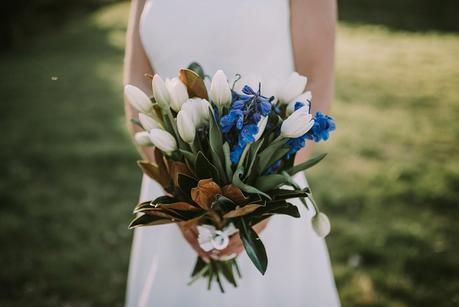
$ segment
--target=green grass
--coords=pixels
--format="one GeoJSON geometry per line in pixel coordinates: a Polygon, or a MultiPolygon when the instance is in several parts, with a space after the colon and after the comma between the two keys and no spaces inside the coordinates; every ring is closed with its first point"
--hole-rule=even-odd
{"type": "MultiPolygon", "coordinates": [[[[127,3],[105,7],[89,17],[72,22],[51,35],[36,38],[28,48],[2,54],[0,61],[2,103],[0,107],[0,159],[0,236],[2,268],[0,272],[0,306],[120,306],[123,302],[131,236],[127,228],[132,207],[138,196],[140,173],[135,166],[136,154],[124,125],[121,78],[125,25],[127,18],[127,3]]],[[[389,31],[383,28],[341,24],[339,30],[337,57],[337,96],[333,112],[339,127],[332,140],[317,147],[317,152],[328,151],[330,156],[319,166],[310,170],[309,178],[319,203],[332,220],[333,230],[328,240],[336,278],[343,306],[453,306],[459,304],[459,230],[457,226],[459,197],[458,125],[459,35],[421,34],[389,31]]]]}

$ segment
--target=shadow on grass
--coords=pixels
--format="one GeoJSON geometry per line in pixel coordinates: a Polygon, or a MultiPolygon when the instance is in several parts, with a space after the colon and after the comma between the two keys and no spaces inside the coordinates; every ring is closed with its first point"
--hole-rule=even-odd
{"type": "Polygon", "coordinates": [[[126,11],[123,5],[123,11],[117,15],[119,26],[104,27],[94,16],[70,24],[51,36],[35,40],[26,48],[5,53],[1,57],[0,71],[3,78],[0,87],[3,102],[0,106],[0,129],[5,132],[0,139],[0,175],[0,243],[2,247],[0,279],[1,295],[0,306],[49,306],[70,305],[121,306],[123,301],[131,235],[127,229],[132,205],[137,199],[140,174],[133,165],[137,156],[124,127],[121,76],[123,50],[112,41],[124,36],[126,11]]]}

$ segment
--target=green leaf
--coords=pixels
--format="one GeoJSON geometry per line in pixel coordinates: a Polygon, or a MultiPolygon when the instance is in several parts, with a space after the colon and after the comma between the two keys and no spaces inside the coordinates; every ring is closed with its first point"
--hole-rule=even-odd
{"type": "Polygon", "coordinates": [[[281,158],[289,151],[289,147],[285,145],[288,139],[283,139],[268,145],[259,155],[259,162],[257,166],[257,170],[260,175],[271,165],[276,161],[281,158]]]}
{"type": "Polygon", "coordinates": [[[237,284],[235,279],[234,276],[232,268],[232,262],[226,261],[216,261],[215,263],[220,271],[222,272],[222,274],[228,282],[229,282],[235,287],[237,287],[237,284]]]}
{"type": "Polygon", "coordinates": [[[196,161],[196,155],[191,152],[186,150],[180,149],[180,151],[189,162],[194,166],[196,161]]]}
{"type": "Polygon", "coordinates": [[[247,171],[245,175],[245,178],[251,178],[252,173],[252,169],[255,164],[259,161],[259,157],[257,155],[264,142],[264,139],[260,139],[251,146],[250,151],[249,161],[250,161],[247,171]]]}
{"type": "Polygon", "coordinates": [[[278,174],[275,174],[271,175],[258,177],[256,181],[254,186],[258,188],[260,190],[265,192],[270,191],[274,189],[280,185],[285,184],[286,180],[286,178],[282,175],[278,174]]]}
{"type": "Polygon", "coordinates": [[[293,175],[301,171],[303,171],[315,165],[325,158],[327,154],[325,153],[317,156],[302,163],[297,165],[290,168],[286,171],[289,175],[293,175]]]}
{"type": "Polygon", "coordinates": [[[219,183],[220,183],[220,179],[218,175],[218,172],[215,166],[206,158],[204,154],[200,151],[197,155],[196,160],[196,175],[197,175],[199,179],[206,179],[211,178],[215,181],[219,183]]]}
{"type": "Polygon", "coordinates": [[[244,218],[240,218],[239,222],[237,224],[239,230],[240,236],[247,254],[256,267],[261,273],[263,276],[265,273],[267,268],[268,262],[266,251],[264,246],[261,240],[253,229],[246,221],[244,218]]]}
{"type": "MultiPolygon", "coordinates": [[[[209,108],[210,119],[209,126],[209,141],[211,152],[212,157],[212,161],[221,175],[226,177],[226,171],[223,167],[222,161],[224,161],[223,144],[222,134],[218,124],[211,108],[209,108]]],[[[226,178],[226,183],[230,178],[226,178]]]]}
{"type": "Polygon", "coordinates": [[[232,165],[230,157],[230,148],[228,143],[226,141],[223,145],[223,150],[225,162],[225,169],[229,180],[230,179],[233,177],[232,165]]]}
{"type": "Polygon", "coordinates": [[[190,71],[191,70],[197,74],[202,79],[206,78],[205,77],[204,71],[202,67],[199,63],[195,62],[193,62],[187,67],[190,71]]]}
{"type": "Polygon", "coordinates": [[[138,216],[132,220],[129,226],[129,229],[132,229],[136,227],[144,226],[148,226],[164,224],[175,222],[173,220],[166,218],[153,215],[148,215],[144,214],[138,216]]]}
{"type": "Polygon", "coordinates": [[[269,199],[271,199],[271,197],[267,194],[261,191],[254,187],[244,183],[241,181],[240,176],[244,171],[242,167],[238,169],[237,169],[233,176],[233,184],[240,188],[241,190],[246,192],[249,193],[258,194],[263,196],[269,199]]]}

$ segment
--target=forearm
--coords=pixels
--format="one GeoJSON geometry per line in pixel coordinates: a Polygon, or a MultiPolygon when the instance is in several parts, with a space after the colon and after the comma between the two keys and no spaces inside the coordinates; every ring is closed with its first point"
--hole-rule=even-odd
{"type": "MultiPolygon", "coordinates": [[[[151,95],[151,83],[149,79],[145,77],[145,73],[153,74],[152,68],[144,50],[140,39],[139,28],[140,17],[146,0],[132,0],[126,39],[126,49],[124,61],[124,77],[123,84],[128,84],[135,85],[149,95],[151,95]]],[[[138,118],[138,111],[133,108],[125,99],[125,112],[129,129],[132,135],[140,130],[140,128],[134,125],[129,120],[133,118],[138,118]]],[[[154,158],[152,149],[147,147],[137,147],[140,154],[146,159],[153,161],[154,158]]]]}
{"type": "MultiPolygon", "coordinates": [[[[308,82],[307,89],[311,91],[313,96],[312,111],[314,113],[318,111],[329,113],[334,94],[334,67],[335,45],[336,11],[336,0],[291,0],[291,31],[294,54],[294,58],[295,70],[299,73],[308,77],[308,82]]],[[[306,160],[312,149],[313,142],[308,142],[305,148],[297,154],[296,163],[300,163],[306,160]]]]}

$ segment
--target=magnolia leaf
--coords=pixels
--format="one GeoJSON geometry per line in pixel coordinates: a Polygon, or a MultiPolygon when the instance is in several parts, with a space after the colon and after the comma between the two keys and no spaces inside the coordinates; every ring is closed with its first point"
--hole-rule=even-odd
{"type": "Polygon", "coordinates": [[[190,197],[191,191],[194,188],[198,185],[198,181],[195,179],[187,175],[179,173],[178,176],[177,182],[180,189],[185,195],[185,196],[190,197]]]}
{"type": "Polygon", "coordinates": [[[262,176],[257,178],[254,185],[256,187],[262,191],[266,192],[272,190],[280,185],[285,184],[286,180],[284,176],[279,174],[272,174],[274,175],[262,176]]]}
{"type": "Polygon", "coordinates": [[[222,217],[227,218],[233,218],[243,216],[251,213],[263,205],[257,204],[249,204],[228,212],[222,217]]]}
{"type": "Polygon", "coordinates": [[[202,67],[199,63],[195,62],[193,62],[187,67],[190,71],[191,70],[197,74],[200,78],[204,80],[205,76],[204,71],[202,67]]]}
{"type": "Polygon", "coordinates": [[[168,182],[164,185],[162,186],[164,187],[168,186],[171,180],[171,178],[165,162],[164,159],[164,154],[157,148],[155,148],[154,151],[155,162],[156,162],[159,169],[159,172],[160,176],[164,179],[162,179],[165,183],[166,181],[168,182]]]}
{"type": "Polygon", "coordinates": [[[155,205],[160,203],[165,204],[174,203],[179,201],[175,198],[170,196],[164,195],[165,196],[161,196],[153,200],[139,203],[134,209],[134,213],[136,213],[145,208],[151,208],[155,207],[155,205]]]}
{"type": "Polygon", "coordinates": [[[280,214],[287,215],[291,216],[295,218],[299,218],[300,216],[299,210],[298,209],[295,205],[288,203],[285,204],[269,211],[270,214],[280,214]]]}
{"type": "Polygon", "coordinates": [[[144,209],[143,208],[142,213],[145,213],[147,215],[151,215],[160,217],[171,220],[171,222],[175,222],[180,221],[182,220],[180,216],[174,212],[167,212],[164,210],[160,208],[153,208],[149,209],[144,209]]]}
{"type": "Polygon", "coordinates": [[[156,165],[148,161],[144,160],[141,160],[137,161],[138,166],[142,169],[143,173],[147,175],[149,177],[158,182],[161,186],[165,187],[169,184],[169,180],[167,176],[162,176],[160,168],[156,165]]]}
{"type": "Polygon", "coordinates": [[[216,211],[222,214],[224,214],[226,212],[230,211],[236,207],[236,204],[230,199],[222,195],[217,195],[215,201],[211,204],[211,208],[216,211]]]}
{"type": "Polygon", "coordinates": [[[267,194],[261,191],[254,187],[244,183],[241,181],[240,176],[244,171],[242,167],[237,169],[233,176],[233,184],[240,188],[241,190],[246,192],[248,193],[259,194],[269,199],[271,199],[271,197],[267,194]]]}
{"type": "Polygon", "coordinates": [[[208,94],[203,79],[197,74],[193,71],[189,69],[181,69],[179,72],[179,78],[186,86],[190,97],[197,97],[208,100],[208,94]]]}
{"type": "Polygon", "coordinates": [[[225,185],[222,189],[222,194],[226,197],[227,197],[237,204],[240,205],[245,204],[248,199],[237,186],[233,184],[225,185]]]}
{"type": "Polygon", "coordinates": [[[198,224],[198,223],[203,217],[207,215],[207,212],[188,220],[181,223],[180,222],[181,227],[185,229],[191,227],[193,225],[198,224]]]}
{"type": "Polygon", "coordinates": [[[204,154],[200,151],[197,155],[196,160],[196,174],[199,179],[207,179],[211,178],[215,180],[216,182],[219,179],[218,172],[214,165],[206,158],[204,154]]]}
{"type": "Polygon", "coordinates": [[[282,214],[291,216],[297,218],[301,217],[297,207],[283,200],[279,201],[276,201],[267,203],[264,207],[260,208],[255,212],[254,213],[255,216],[264,215],[282,214]]]}
{"type": "Polygon", "coordinates": [[[160,204],[156,205],[160,208],[169,209],[171,209],[183,211],[200,211],[200,208],[197,207],[189,203],[182,201],[177,202],[168,204],[160,204]]]}
{"type": "Polygon", "coordinates": [[[198,187],[191,189],[191,194],[192,200],[205,210],[208,210],[211,205],[215,200],[217,195],[221,195],[222,194],[220,186],[211,179],[203,179],[198,182],[198,187]]]}
{"type": "Polygon", "coordinates": [[[280,200],[284,199],[297,198],[309,196],[307,191],[297,190],[275,189],[277,190],[272,191],[271,194],[272,195],[274,200],[280,200]]]}
{"type": "Polygon", "coordinates": [[[297,165],[290,168],[286,171],[289,175],[293,175],[301,171],[303,171],[315,165],[320,162],[320,161],[326,157],[327,153],[323,153],[325,154],[321,154],[302,163],[297,165]]]}
{"type": "Polygon", "coordinates": [[[170,176],[171,177],[176,187],[178,184],[178,174],[181,174],[191,176],[191,172],[189,171],[188,167],[185,163],[177,161],[168,160],[169,164],[170,176]]]}
{"type": "Polygon", "coordinates": [[[146,208],[151,208],[153,206],[151,201],[145,201],[147,202],[142,202],[137,205],[136,206],[133,211],[133,213],[137,213],[146,208]]]}
{"type": "Polygon", "coordinates": [[[240,231],[240,237],[242,241],[247,254],[258,270],[264,275],[267,269],[268,261],[266,251],[264,246],[261,240],[251,226],[246,222],[244,218],[240,218],[239,223],[238,221],[237,226],[240,231]]]}
{"type": "Polygon", "coordinates": [[[167,219],[157,216],[143,214],[138,216],[132,220],[129,226],[129,229],[131,229],[142,226],[148,226],[164,224],[165,224],[176,222],[170,219],[167,219]]]}

